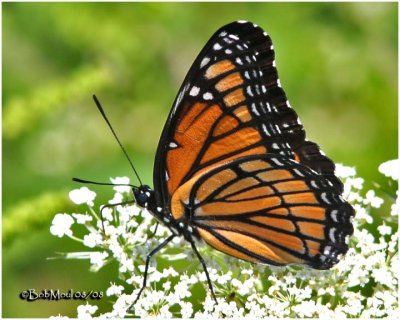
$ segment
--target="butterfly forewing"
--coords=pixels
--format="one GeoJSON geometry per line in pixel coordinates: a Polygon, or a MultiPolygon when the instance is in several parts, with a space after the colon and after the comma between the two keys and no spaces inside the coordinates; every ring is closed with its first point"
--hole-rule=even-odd
{"type": "MultiPolygon", "coordinates": [[[[335,164],[321,152],[318,145],[305,139],[305,133],[296,113],[291,107],[279,82],[271,39],[260,27],[248,22],[234,22],[223,27],[214,34],[196,59],[182,85],[163,131],[157,151],[154,173],[154,183],[157,206],[174,220],[187,227],[213,247],[230,255],[250,261],[280,265],[295,263],[307,264],[315,268],[327,269],[337,262],[339,256],[347,251],[346,237],[352,233],[350,218],[355,214],[353,208],[340,197],[344,187],[334,173],[335,164]]],[[[181,230],[188,240],[187,230],[181,230]]]]}
{"type": "Polygon", "coordinates": [[[154,183],[159,203],[169,206],[171,197],[178,187],[203,170],[208,170],[210,166],[243,156],[272,153],[279,154],[298,161],[326,176],[340,191],[342,187],[340,182],[334,175],[334,163],[320,153],[318,146],[312,143],[313,148],[307,147],[311,143],[305,140],[304,130],[294,110],[290,108],[284,92],[280,86],[275,65],[273,46],[270,37],[259,27],[247,22],[241,23],[235,22],[223,27],[214,34],[196,59],[182,85],[163,131],[157,152],[154,174],[154,183]]]}

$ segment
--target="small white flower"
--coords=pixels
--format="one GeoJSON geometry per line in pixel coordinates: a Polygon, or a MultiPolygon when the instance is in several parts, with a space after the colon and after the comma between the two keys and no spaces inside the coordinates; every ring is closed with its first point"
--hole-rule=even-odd
{"type": "Polygon", "coordinates": [[[125,294],[121,294],[117,299],[117,300],[113,306],[113,310],[111,318],[123,319],[127,316],[127,312],[129,307],[133,302],[134,301],[131,296],[125,294]]]}
{"type": "Polygon", "coordinates": [[[171,288],[171,283],[170,281],[166,281],[162,286],[165,291],[169,291],[171,288]]]}
{"type": "Polygon", "coordinates": [[[107,289],[106,294],[108,296],[115,295],[120,296],[124,289],[125,288],[121,285],[116,285],[115,283],[111,283],[111,286],[107,289]]]}
{"type": "Polygon", "coordinates": [[[380,207],[383,203],[384,202],[383,199],[380,198],[375,195],[375,191],[373,190],[369,190],[366,195],[366,197],[364,201],[364,204],[369,204],[373,207],[376,208],[380,208],[380,207]]]}
{"type": "Polygon", "coordinates": [[[122,255],[120,261],[119,259],[120,266],[119,270],[122,274],[123,273],[128,271],[133,272],[134,268],[133,258],[127,258],[126,254],[122,255]]]}
{"type": "Polygon", "coordinates": [[[381,235],[390,235],[392,231],[392,228],[391,227],[384,224],[377,227],[378,230],[381,235]]]}
{"type": "Polygon", "coordinates": [[[113,199],[112,199],[107,202],[110,204],[115,204],[123,202],[124,198],[123,200],[123,195],[120,193],[115,193],[113,199]]]}
{"type": "Polygon", "coordinates": [[[114,257],[118,260],[121,260],[121,256],[123,255],[123,249],[119,243],[118,240],[114,239],[116,240],[110,242],[109,247],[109,248],[112,252],[114,257]]]}
{"type": "MultiPolygon", "coordinates": [[[[110,178],[111,182],[114,184],[130,184],[130,179],[127,177],[116,177],[114,178],[110,178]]],[[[128,186],[114,186],[113,188],[116,192],[121,193],[131,193],[132,189],[132,187],[128,186]]]]}
{"type": "Polygon", "coordinates": [[[363,188],[364,180],[364,179],[357,177],[353,178],[350,178],[346,179],[345,184],[345,189],[351,190],[352,189],[360,190],[363,188]]]}
{"type": "Polygon", "coordinates": [[[169,311],[169,305],[165,305],[160,308],[159,317],[162,319],[169,319],[173,318],[173,314],[169,311]]]}
{"type": "Polygon", "coordinates": [[[92,216],[86,214],[82,214],[72,213],[72,216],[77,220],[75,221],[79,224],[86,224],[88,222],[93,220],[92,216]]]}
{"type": "Polygon", "coordinates": [[[97,306],[89,305],[88,303],[85,305],[79,305],[77,309],[78,316],[76,317],[84,319],[92,318],[92,315],[97,311],[98,307],[97,306]]]}
{"type": "Polygon", "coordinates": [[[191,303],[190,302],[186,302],[182,301],[180,303],[181,308],[181,312],[182,318],[187,319],[191,318],[191,317],[193,313],[193,307],[191,303]]]}
{"type": "Polygon", "coordinates": [[[106,252],[91,252],[90,255],[90,263],[96,267],[96,268],[100,268],[104,265],[105,261],[105,260],[108,256],[108,253],[106,252]]]}
{"type": "Polygon", "coordinates": [[[95,202],[93,202],[96,197],[96,193],[92,191],[86,187],[82,187],[79,189],[75,189],[69,192],[69,196],[71,200],[72,201],[76,204],[81,204],[85,203],[90,206],[93,207],[94,203],[95,202]]]}
{"type": "Polygon", "coordinates": [[[335,174],[340,177],[342,178],[346,178],[355,176],[356,172],[355,168],[342,165],[343,164],[337,163],[335,169],[335,174]]]}
{"type": "Polygon", "coordinates": [[[70,236],[72,236],[72,231],[70,228],[74,222],[74,219],[68,214],[63,213],[65,214],[58,213],[60,214],[56,214],[54,218],[53,217],[52,225],[50,228],[51,235],[52,234],[61,238],[65,235],[70,236]]]}
{"type": "Polygon", "coordinates": [[[308,318],[313,317],[316,307],[316,303],[313,301],[303,301],[298,305],[293,306],[293,310],[302,318],[306,317],[308,318]]]}
{"type": "Polygon", "coordinates": [[[226,285],[225,284],[231,281],[232,277],[232,272],[228,271],[230,272],[225,273],[227,274],[222,274],[218,276],[217,282],[222,285],[226,285]]]}
{"type": "Polygon", "coordinates": [[[113,209],[109,207],[107,207],[101,206],[100,211],[104,220],[113,221],[113,217],[112,212],[113,214],[113,209]]]}
{"type": "Polygon", "coordinates": [[[86,246],[90,248],[94,248],[97,245],[102,244],[103,240],[101,235],[97,232],[92,232],[87,235],[84,236],[83,243],[86,246]]]}
{"type": "Polygon", "coordinates": [[[399,180],[400,174],[400,159],[393,159],[395,160],[390,160],[385,162],[380,165],[378,169],[379,171],[380,172],[387,177],[391,178],[394,180],[399,180]]]}
{"type": "Polygon", "coordinates": [[[181,299],[192,296],[191,295],[191,292],[189,291],[188,284],[183,282],[179,282],[175,285],[174,290],[175,292],[181,299]]]}

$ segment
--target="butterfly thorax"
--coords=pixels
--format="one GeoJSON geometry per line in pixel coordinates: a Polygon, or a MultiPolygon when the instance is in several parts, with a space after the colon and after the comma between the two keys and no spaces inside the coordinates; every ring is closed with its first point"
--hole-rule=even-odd
{"type": "Polygon", "coordinates": [[[133,188],[133,192],[136,203],[138,206],[147,210],[161,223],[169,228],[174,234],[183,236],[186,239],[190,241],[193,237],[198,238],[196,230],[191,227],[188,222],[185,215],[185,218],[177,220],[174,218],[169,209],[157,204],[155,196],[155,192],[147,185],[143,185],[139,187],[134,189],[133,188]]]}

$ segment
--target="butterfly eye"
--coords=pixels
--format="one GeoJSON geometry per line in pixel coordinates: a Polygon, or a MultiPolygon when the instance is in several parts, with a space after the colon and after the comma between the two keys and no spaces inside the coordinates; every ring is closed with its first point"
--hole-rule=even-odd
{"type": "Polygon", "coordinates": [[[142,191],[144,190],[135,190],[134,192],[134,196],[137,203],[140,207],[144,207],[145,205],[148,201],[148,196],[142,191]]]}
{"type": "Polygon", "coordinates": [[[144,185],[134,190],[133,189],[134,196],[136,201],[138,205],[142,207],[146,207],[148,203],[152,193],[152,191],[149,186],[144,185]]]}

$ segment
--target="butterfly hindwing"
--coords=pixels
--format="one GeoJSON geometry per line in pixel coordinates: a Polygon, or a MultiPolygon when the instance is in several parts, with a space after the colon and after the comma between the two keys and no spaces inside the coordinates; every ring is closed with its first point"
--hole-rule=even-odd
{"type": "Polygon", "coordinates": [[[349,204],[343,200],[331,182],[312,170],[284,156],[271,154],[262,154],[243,157],[216,165],[206,173],[196,175],[179,189],[173,199],[172,211],[176,213],[174,204],[185,203],[186,210],[190,217],[189,223],[207,243],[219,250],[235,257],[254,262],[281,265],[292,263],[306,264],[319,269],[326,269],[338,262],[339,257],[347,251],[346,237],[354,232],[350,221],[354,211],[349,204]]]}
{"type": "Polygon", "coordinates": [[[195,175],[227,160],[249,155],[273,153],[282,155],[300,162],[324,176],[334,184],[338,191],[342,190],[341,182],[334,176],[334,164],[330,159],[322,155],[317,145],[305,140],[305,133],[295,111],[290,107],[285,94],[280,85],[275,65],[273,45],[270,38],[261,28],[248,22],[234,22],[223,27],[214,34],[196,59],[182,85],[163,131],[157,151],[154,172],[154,183],[157,194],[157,202],[169,208],[171,198],[176,190],[195,175]]]}

